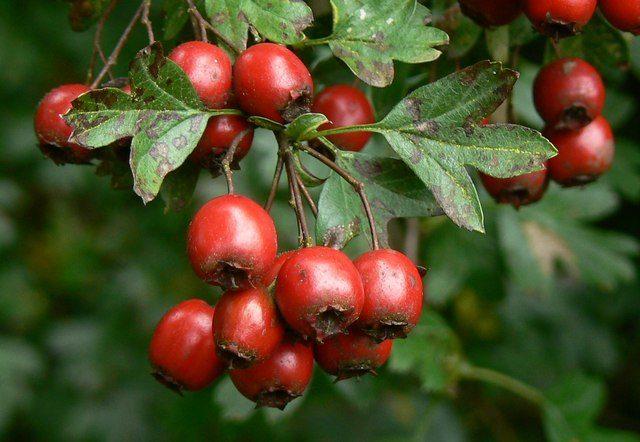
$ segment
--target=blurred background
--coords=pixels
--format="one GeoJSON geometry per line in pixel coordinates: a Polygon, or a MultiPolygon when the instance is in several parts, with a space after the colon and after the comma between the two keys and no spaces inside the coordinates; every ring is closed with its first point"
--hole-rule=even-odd
{"type": "MultiPolygon", "coordinates": [[[[0,104],[2,119],[0,140],[0,440],[244,440],[375,441],[568,440],[578,433],[581,440],[637,441],[640,433],[640,285],[637,279],[640,187],[639,38],[631,42],[631,64],[605,72],[609,97],[606,113],[617,134],[617,156],[614,168],[602,181],[582,189],[562,190],[553,184],[541,203],[519,210],[495,205],[481,190],[488,234],[463,232],[444,217],[419,220],[417,239],[405,220],[392,222],[392,245],[399,249],[408,244],[419,262],[427,267],[428,313],[416,333],[398,344],[391,360],[378,376],[336,383],[317,369],[307,394],[284,411],[256,410],[223,378],[207,391],[180,397],[152,380],[145,351],[155,325],[164,312],[181,300],[197,296],[214,303],[219,293],[195,278],[185,255],[185,232],[191,215],[204,201],[225,191],[223,180],[202,176],[193,202],[182,213],[165,213],[161,198],[145,207],[132,191],[112,191],[108,177],[95,176],[94,167],[56,166],[37,150],[31,119],[39,99],[60,83],[83,82],[91,55],[93,32],[74,33],[68,26],[68,4],[61,1],[7,0],[0,2],[0,104]],[[543,392],[555,405],[560,417],[492,383],[463,380],[445,370],[448,357],[465,357],[473,364],[524,382],[543,392]]],[[[275,146],[271,134],[258,129],[253,149],[236,175],[236,190],[264,202],[275,163],[275,146]]],[[[526,44],[516,64],[522,75],[514,94],[514,105],[520,124],[541,128],[531,100],[531,83],[542,62],[544,40],[526,44]]],[[[413,85],[423,84],[434,69],[398,65],[398,83],[387,92],[371,92],[381,116],[413,85]]],[[[354,80],[350,73],[320,49],[308,56],[318,83],[354,80]]],[[[281,251],[295,247],[295,220],[282,190],[273,212],[280,235],[281,251]]],[[[105,29],[105,50],[112,47],[137,4],[122,2],[105,29]]],[[[476,38],[456,61],[463,66],[490,57],[483,38],[476,38]]],[[[128,60],[145,44],[146,35],[140,27],[122,55],[117,72],[126,76],[128,60]]],[[[443,75],[455,64],[450,51],[437,65],[443,75]]],[[[367,247],[363,240],[355,240],[347,250],[353,258],[367,247]]],[[[376,138],[368,150],[386,152],[383,141],[376,138]]],[[[319,23],[329,23],[329,16],[320,16],[319,23]]]]}

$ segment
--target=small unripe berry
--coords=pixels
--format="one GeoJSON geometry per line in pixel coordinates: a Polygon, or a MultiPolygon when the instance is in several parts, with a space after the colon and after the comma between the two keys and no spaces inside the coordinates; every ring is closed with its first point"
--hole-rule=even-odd
{"type": "Polygon", "coordinates": [[[224,108],[230,96],[232,84],[232,66],[229,58],[225,51],[210,43],[199,41],[191,41],[182,44],[173,49],[168,58],[177,64],[185,73],[190,80],[196,92],[205,105],[214,109],[224,108]]]}
{"type": "MultiPolygon", "coordinates": [[[[352,86],[340,84],[328,87],[315,97],[312,108],[312,112],[321,113],[327,117],[329,121],[318,128],[324,130],[347,126],[370,124],[376,122],[373,108],[366,96],[361,90],[352,86]]],[[[343,149],[351,151],[361,151],[371,137],[371,132],[350,132],[350,133],[331,135],[326,137],[331,141],[343,149]]]]}
{"type": "Polygon", "coordinates": [[[595,11],[597,4],[597,0],[524,0],[524,12],[537,30],[543,34],[556,39],[572,36],[580,32],[583,26],[589,22],[595,11]]]}
{"type": "Polygon", "coordinates": [[[267,212],[251,199],[238,195],[224,195],[211,200],[198,211],[190,224],[188,234],[188,253],[190,261],[197,275],[207,283],[233,289],[252,285],[261,279],[262,275],[270,269],[277,252],[277,237],[274,222],[267,212]]]}
{"type": "Polygon", "coordinates": [[[534,83],[534,98],[536,109],[549,126],[575,129],[589,124],[594,118],[601,114],[605,104],[606,93],[604,84],[600,75],[594,67],[582,59],[576,58],[563,58],[550,63],[541,69],[534,83]]]}
{"type": "Polygon", "coordinates": [[[516,19],[522,12],[522,4],[521,0],[459,0],[460,7],[463,13],[480,25],[484,27],[493,27],[505,25],[516,19]]]}
{"type": "Polygon", "coordinates": [[[300,342],[294,342],[286,337],[274,352],[269,359],[250,368],[231,370],[230,375],[232,381],[240,393],[256,403],[258,407],[266,406],[282,409],[292,400],[302,395],[312,377],[313,371],[313,350],[305,344],[300,342]]]}
{"type": "Polygon", "coordinates": [[[265,290],[261,288],[251,288],[242,290],[225,292],[216,305],[216,310],[213,321],[213,329],[217,353],[219,357],[228,363],[230,368],[247,368],[270,357],[283,338],[284,328],[280,322],[274,302],[265,290]]]}
{"type": "Polygon", "coordinates": [[[314,348],[315,360],[325,372],[335,376],[340,380],[361,376],[370,373],[375,375],[377,369],[385,363],[390,356],[393,344],[393,340],[385,340],[378,343],[362,332],[357,330],[350,330],[348,334],[342,334],[331,337],[321,344],[316,344],[314,348]]]}
{"type": "Polygon", "coordinates": [[[539,201],[544,194],[548,186],[548,172],[546,168],[541,170],[509,178],[497,178],[481,173],[479,174],[483,184],[488,193],[500,204],[510,204],[517,208],[539,201]]]}
{"type": "Polygon", "coordinates": [[[232,160],[238,161],[245,157],[252,145],[254,133],[253,126],[247,122],[246,118],[236,115],[223,115],[211,118],[198,144],[190,156],[190,159],[205,168],[211,169],[220,164],[219,160],[233,144],[237,137],[244,133],[238,143],[232,160]]]}
{"type": "Polygon", "coordinates": [[[607,20],[615,27],[623,31],[631,32],[636,35],[640,35],[640,0],[599,0],[599,8],[607,20]]]}
{"type": "Polygon", "coordinates": [[[610,126],[604,117],[599,116],[590,124],[578,130],[545,130],[545,136],[558,148],[558,155],[548,160],[548,167],[550,176],[553,180],[566,187],[583,185],[593,181],[609,170],[612,164],[615,152],[614,137],[610,126]]]}
{"type": "Polygon", "coordinates": [[[275,295],[277,304],[281,313],[289,325],[304,337],[321,341],[332,335],[345,332],[348,326],[358,318],[364,303],[364,296],[362,283],[359,273],[351,261],[343,252],[326,247],[318,246],[299,249],[284,263],[277,277],[275,295]]]}
{"type": "Polygon", "coordinates": [[[225,368],[224,364],[216,355],[211,325],[215,309],[200,299],[192,299],[183,302],[174,307],[166,313],[156,327],[149,349],[149,359],[154,368],[154,377],[168,387],[178,392],[185,390],[196,391],[206,387],[223,372],[225,368]]]}
{"type": "Polygon", "coordinates": [[[77,144],[68,142],[73,130],[62,116],[72,109],[72,101],[90,90],[87,86],[80,84],[66,84],[52,90],[39,103],[34,120],[35,131],[43,153],[59,164],[70,163],[88,163],[92,155],[92,151],[77,144]]]}
{"type": "Polygon", "coordinates": [[[388,339],[403,338],[412,330],[419,320],[423,304],[423,286],[421,277],[415,265],[402,253],[389,249],[371,250],[363,254],[353,262],[360,275],[363,283],[365,299],[364,306],[355,325],[378,342],[388,339]]]}
{"type": "Polygon", "coordinates": [[[291,121],[300,115],[309,111],[313,92],[313,81],[307,68],[301,60],[292,52],[284,46],[271,43],[261,43],[250,47],[238,57],[233,68],[233,81],[235,96],[241,108],[247,113],[267,118],[282,123],[291,121]]]}

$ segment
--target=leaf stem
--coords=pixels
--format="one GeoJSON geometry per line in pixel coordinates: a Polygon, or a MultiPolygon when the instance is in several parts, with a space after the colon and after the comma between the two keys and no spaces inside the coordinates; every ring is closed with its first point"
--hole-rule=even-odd
{"type": "Polygon", "coordinates": [[[368,124],[348,126],[344,126],[315,132],[314,134],[314,138],[319,137],[327,137],[325,136],[340,134],[354,132],[363,132],[361,131],[378,132],[377,123],[371,123],[373,124],[368,124]]]}
{"type": "Polygon", "coordinates": [[[330,36],[314,39],[306,39],[292,45],[294,47],[305,47],[316,46],[326,44],[335,39],[333,37],[331,34],[330,36]]]}
{"type": "Polygon", "coordinates": [[[267,212],[270,212],[272,206],[276,196],[277,190],[281,177],[283,170],[284,160],[282,154],[278,151],[278,159],[271,186],[269,195],[264,207],[267,212]]]}
{"type": "Polygon", "coordinates": [[[299,174],[296,172],[296,178],[299,188],[306,200],[315,218],[317,218],[318,214],[318,210],[316,205],[307,188],[304,184],[299,174]]]}

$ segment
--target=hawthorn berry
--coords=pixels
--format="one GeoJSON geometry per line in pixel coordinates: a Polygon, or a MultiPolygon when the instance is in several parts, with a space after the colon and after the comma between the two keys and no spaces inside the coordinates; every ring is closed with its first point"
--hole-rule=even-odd
{"type": "Polygon", "coordinates": [[[250,150],[253,140],[254,133],[253,126],[247,122],[246,118],[236,115],[221,115],[210,119],[204,132],[198,144],[190,156],[190,159],[205,168],[211,169],[217,164],[219,157],[225,153],[242,133],[246,133],[240,139],[235,150],[233,158],[236,161],[241,160],[250,150]]]}
{"type": "Polygon", "coordinates": [[[522,12],[522,0],[459,0],[461,11],[467,16],[483,27],[493,27],[505,25],[516,19],[522,12]]]}
{"type": "Polygon", "coordinates": [[[355,325],[378,342],[388,339],[405,338],[417,323],[421,314],[423,303],[423,288],[422,279],[414,263],[402,253],[389,249],[379,249],[364,253],[353,262],[362,279],[365,299],[363,308],[355,325]]]}
{"type": "Polygon", "coordinates": [[[364,303],[364,295],[362,281],[357,270],[349,258],[341,251],[321,246],[302,248],[291,255],[284,263],[277,277],[275,293],[276,301],[281,313],[289,325],[304,337],[321,341],[332,335],[345,332],[348,326],[358,318],[364,303]]]}
{"type": "Polygon", "coordinates": [[[188,253],[191,264],[197,275],[207,283],[228,288],[238,288],[252,285],[261,278],[263,274],[269,270],[276,256],[277,248],[277,235],[273,220],[263,208],[247,197],[232,194],[217,197],[209,201],[197,212],[190,225],[188,233],[188,253]]]}
{"type": "Polygon", "coordinates": [[[525,14],[540,33],[556,39],[572,36],[580,32],[583,26],[587,24],[593,15],[597,5],[597,0],[524,0],[523,6],[525,14]]]}
{"type": "Polygon", "coordinates": [[[559,126],[573,129],[581,127],[589,123],[602,112],[605,104],[606,93],[604,84],[600,75],[594,67],[584,60],[577,58],[564,58],[552,62],[541,69],[534,83],[534,100],[537,111],[549,126],[559,126]]]}
{"type": "Polygon", "coordinates": [[[65,84],[54,89],[47,93],[38,106],[34,120],[35,131],[42,151],[45,155],[60,164],[69,163],[88,163],[92,156],[92,151],[77,144],[68,142],[73,130],[63,117],[72,107],[72,101],[91,89],[84,84],[65,84]]]}
{"type": "Polygon", "coordinates": [[[270,269],[263,276],[262,281],[264,286],[268,287],[275,282],[278,274],[283,264],[292,256],[295,251],[290,251],[284,252],[277,256],[270,269]]]}
{"type": "Polygon", "coordinates": [[[227,362],[230,368],[247,368],[268,358],[281,341],[284,334],[284,328],[280,322],[274,302],[266,291],[261,288],[250,288],[242,290],[225,292],[216,305],[216,312],[213,319],[213,332],[218,356],[227,362]]]}
{"type": "MultiPolygon", "coordinates": [[[[374,110],[366,96],[360,89],[347,85],[341,84],[327,87],[315,97],[311,112],[322,113],[330,120],[324,124],[319,128],[322,130],[346,126],[370,124],[375,122],[374,110]]],[[[343,149],[351,151],[361,151],[371,137],[371,132],[350,132],[350,133],[331,135],[326,137],[331,141],[343,149]]]]}
{"type": "Polygon", "coordinates": [[[376,375],[376,369],[383,365],[388,359],[391,353],[393,340],[385,340],[381,342],[377,342],[367,335],[357,330],[350,330],[348,334],[342,334],[331,337],[323,343],[314,345],[315,360],[325,372],[335,376],[337,381],[360,376],[369,373],[376,375]]]}
{"type": "Polygon", "coordinates": [[[599,0],[599,8],[607,20],[615,27],[623,31],[627,31],[640,36],[640,0],[599,0]]]}
{"type": "Polygon", "coordinates": [[[311,75],[302,61],[292,52],[284,46],[271,43],[261,43],[250,47],[238,57],[233,68],[233,84],[236,98],[241,108],[247,113],[267,118],[282,123],[291,121],[300,115],[309,111],[313,93],[313,83],[311,75]]]}
{"type": "Polygon", "coordinates": [[[486,190],[499,204],[510,204],[517,208],[539,201],[544,194],[548,186],[548,171],[546,168],[541,170],[509,178],[497,178],[481,173],[479,175],[486,190]]]}
{"type": "Polygon", "coordinates": [[[266,406],[282,409],[292,400],[302,395],[311,379],[313,371],[313,350],[303,342],[295,342],[289,338],[285,338],[273,353],[270,358],[247,369],[236,369],[230,371],[231,380],[240,393],[256,403],[258,407],[266,406]]]}
{"type": "Polygon", "coordinates": [[[568,187],[586,184],[595,180],[610,169],[613,161],[615,151],[614,138],[610,125],[604,117],[598,116],[591,124],[577,130],[552,129],[545,131],[545,136],[558,148],[558,155],[548,161],[549,174],[552,179],[562,185],[568,187]]]}
{"type": "Polygon", "coordinates": [[[215,309],[202,300],[192,299],[183,302],[170,309],[163,317],[155,329],[149,349],[149,359],[154,368],[153,374],[156,379],[168,387],[178,392],[185,390],[195,391],[205,388],[225,370],[224,362],[217,357],[211,327],[215,309]]]}
{"type": "Polygon", "coordinates": [[[216,110],[225,106],[230,96],[232,84],[232,67],[231,62],[226,52],[213,44],[201,41],[190,41],[175,47],[168,57],[182,69],[190,80],[196,92],[205,105],[216,110]]]}

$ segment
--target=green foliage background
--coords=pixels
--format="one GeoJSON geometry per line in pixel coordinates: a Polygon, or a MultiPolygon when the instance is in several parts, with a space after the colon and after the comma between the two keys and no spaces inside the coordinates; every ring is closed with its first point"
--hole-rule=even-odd
{"type": "MultiPolygon", "coordinates": [[[[420,220],[419,260],[428,267],[428,308],[443,317],[427,314],[416,333],[396,346],[394,357],[378,377],[334,384],[318,370],[307,394],[284,411],[256,411],[223,379],[208,391],[179,398],[150,378],[145,349],[156,322],[171,305],[192,296],[214,301],[218,293],[194,277],[184,253],[184,233],[192,212],[205,200],[224,191],[223,180],[200,179],[195,200],[185,212],[165,214],[160,199],[145,207],[133,193],[112,191],[108,178],[96,177],[90,167],[56,167],[36,150],[31,118],[40,96],[57,84],[84,80],[91,51],[92,32],[75,33],[68,29],[65,2],[7,0],[0,3],[0,106],[2,118],[0,145],[0,436],[10,440],[381,440],[465,441],[470,440],[636,440],[640,427],[640,286],[638,280],[638,203],[640,196],[639,38],[631,43],[631,70],[621,71],[596,50],[584,56],[600,56],[609,96],[606,113],[617,133],[619,154],[613,171],[602,181],[585,189],[561,190],[554,185],[541,204],[519,211],[497,206],[483,193],[487,235],[465,232],[443,217],[420,220]],[[542,410],[519,396],[486,383],[460,381],[440,362],[457,351],[474,364],[500,372],[542,390],[549,405],[542,410]]],[[[371,91],[380,117],[412,87],[425,83],[435,68],[445,73],[453,69],[452,55],[460,56],[462,66],[484,58],[499,58],[506,28],[482,35],[471,23],[463,23],[437,68],[396,64],[396,80],[389,89],[371,91]]],[[[238,191],[260,200],[265,199],[275,163],[275,146],[268,132],[258,131],[252,151],[236,175],[238,191]]],[[[543,40],[525,45],[517,66],[521,76],[513,96],[519,123],[541,128],[531,102],[531,83],[543,59],[543,40]]],[[[313,63],[316,82],[354,81],[350,72],[320,49],[304,55],[313,63]]],[[[295,246],[295,220],[282,191],[274,209],[283,251],[295,246]]],[[[136,5],[118,7],[105,31],[105,48],[111,48],[136,5]]],[[[127,62],[146,41],[140,28],[122,56],[119,74],[125,75],[127,62]]],[[[402,248],[405,223],[393,223],[390,244],[402,248]]],[[[361,237],[347,248],[352,257],[367,247],[361,237]]],[[[382,137],[376,136],[369,153],[387,152],[382,137]]],[[[319,16],[318,22],[329,24],[329,16],[319,16]]],[[[511,42],[527,33],[513,33],[511,42]]]]}

